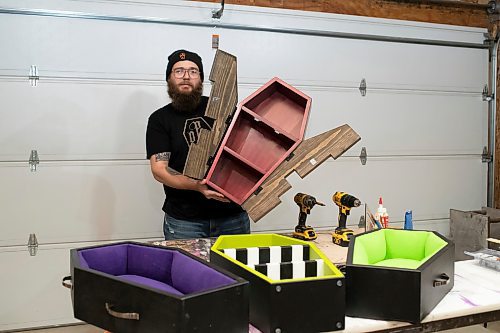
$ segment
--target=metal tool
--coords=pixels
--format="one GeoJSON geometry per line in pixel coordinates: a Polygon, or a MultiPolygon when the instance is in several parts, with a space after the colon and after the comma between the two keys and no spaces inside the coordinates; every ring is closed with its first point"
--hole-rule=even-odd
{"type": "Polygon", "coordinates": [[[297,193],[294,198],[294,200],[300,208],[298,225],[294,228],[293,237],[304,240],[313,240],[317,239],[317,236],[313,228],[313,227],[306,225],[307,216],[315,205],[325,206],[325,204],[317,201],[313,196],[301,193],[297,193]]]}
{"type": "Polygon", "coordinates": [[[351,208],[355,207],[359,207],[361,205],[361,201],[355,197],[344,192],[335,192],[332,198],[333,202],[339,207],[338,226],[332,234],[332,242],[343,247],[347,247],[350,239],[354,233],[352,230],[346,227],[347,217],[350,213],[351,208]]]}

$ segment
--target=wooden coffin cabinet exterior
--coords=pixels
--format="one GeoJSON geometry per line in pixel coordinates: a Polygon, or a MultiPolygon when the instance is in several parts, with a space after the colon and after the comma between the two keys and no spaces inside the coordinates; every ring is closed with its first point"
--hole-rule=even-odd
{"type": "Polygon", "coordinates": [[[209,167],[207,163],[211,157],[216,153],[230,119],[235,111],[238,98],[237,89],[237,58],[233,55],[221,50],[217,50],[209,77],[209,80],[213,82],[208,105],[206,109],[205,116],[214,120],[213,129],[200,129],[198,142],[190,146],[183,174],[196,179],[202,179],[206,174],[209,167]]]}
{"type": "Polygon", "coordinates": [[[253,193],[257,191],[262,183],[283,161],[289,157],[302,140],[305,130],[311,105],[311,98],[280,79],[275,77],[247,98],[240,103],[233,119],[209,170],[206,183],[240,205],[253,193]]]}

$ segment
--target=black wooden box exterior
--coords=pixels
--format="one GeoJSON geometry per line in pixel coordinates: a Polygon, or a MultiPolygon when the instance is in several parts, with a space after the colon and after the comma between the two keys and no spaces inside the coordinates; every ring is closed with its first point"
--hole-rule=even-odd
{"type": "Polygon", "coordinates": [[[454,244],[447,240],[448,244],[432,257],[415,270],[411,269],[394,268],[365,265],[356,265],[352,264],[353,251],[355,239],[349,245],[346,269],[346,316],[385,320],[403,321],[414,323],[418,323],[429,314],[432,310],[452,288],[454,284],[454,244]],[[443,272],[449,277],[449,281],[446,285],[434,286],[434,280],[439,277],[443,272]]]}
{"type": "Polygon", "coordinates": [[[286,332],[293,333],[307,333],[340,330],[345,328],[345,278],[331,279],[320,279],[307,281],[285,282],[270,283],[251,273],[211,250],[210,257],[211,262],[241,277],[250,282],[250,323],[264,333],[286,332]]]}
{"type": "MultiPolygon", "coordinates": [[[[111,275],[94,270],[80,267],[77,249],[71,250],[72,296],[74,314],[76,318],[114,333],[161,333],[208,332],[216,333],[225,332],[230,333],[241,332],[248,333],[249,312],[248,297],[249,297],[248,282],[232,274],[206,262],[180,249],[174,248],[163,248],[177,251],[212,268],[236,280],[233,285],[221,287],[215,290],[182,296],[174,295],[142,285],[121,280],[111,275]],[[117,318],[110,315],[106,309],[106,304],[112,306],[114,310],[123,313],[139,313],[139,320],[117,318]]],[[[140,246],[149,246],[144,244],[140,246]]]]}

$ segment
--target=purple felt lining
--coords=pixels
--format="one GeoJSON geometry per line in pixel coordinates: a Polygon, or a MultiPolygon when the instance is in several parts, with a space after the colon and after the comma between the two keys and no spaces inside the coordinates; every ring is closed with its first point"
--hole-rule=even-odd
{"type": "Polygon", "coordinates": [[[208,266],[201,263],[178,252],[176,252],[173,257],[172,268],[172,282],[173,286],[184,294],[188,294],[205,290],[219,287],[233,283],[234,280],[208,266]]]}
{"type": "Polygon", "coordinates": [[[117,277],[119,277],[125,280],[145,285],[173,294],[182,296],[184,294],[174,288],[170,285],[159,281],[136,275],[121,275],[117,277]]]}
{"type": "Polygon", "coordinates": [[[188,294],[216,288],[234,283],[233,279],[215,270],[208,266],[177,251],[135,244],[118,244],[85,249],[78,251],[81,267],[92,269],[115,276],[122,276],[127,280],[171,292],[170,287],[179,294],[188,294]]]}
{"type": "Polygon", "coordinates": [[[121,244],[123,245],[105,246],[77,251],[80,258],[87,266],[89,268],[113,275],[123,275],[127,274],[127,244],[121,244]]]}

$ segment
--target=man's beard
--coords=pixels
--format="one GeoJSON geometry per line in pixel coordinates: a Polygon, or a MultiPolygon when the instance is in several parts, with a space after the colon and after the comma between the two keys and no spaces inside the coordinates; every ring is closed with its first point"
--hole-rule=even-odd
{"type": "Polygon", "coordinates": [[[181,92],[175,84],[170,80],[168,80],[168,94],[172,101],[172,104],[174,108],[180,111],[194,111],[198,106],[200,102],[203,91],[203,86],[200,82],[196,87],[195,85],[190,93],[185,93],[181,92]]]}

